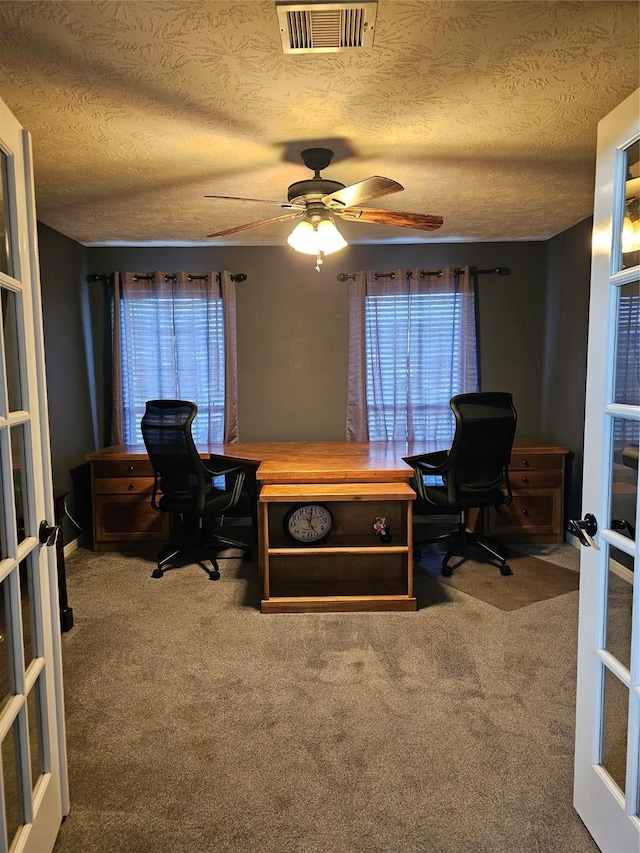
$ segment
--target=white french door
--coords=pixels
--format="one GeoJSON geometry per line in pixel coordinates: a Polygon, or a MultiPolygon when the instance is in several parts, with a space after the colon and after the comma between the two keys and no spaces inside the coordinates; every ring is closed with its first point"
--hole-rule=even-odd
{"type": "Polygon", "coordinates": [[[55,539],[55,529],[45,521],[53,519],[53,499],[46,398],[40,290],[30,137],[0,100],[0,528],[0,851],[47,853],[53,848],[63,815],[68,811],[59,618],[55,548],[46,546],[55,539]]]}
{"type": "Polygon", "coordinates": [[[583,539],[580,586],[574,799],[575,808],[603,853],[640,853],[640,584],[634,584],[640,565],[638,483],[638,453],[640,430],[640,89],[599,123],[593,234],[584,457],[583,520],[575,522],[583,539]]]}

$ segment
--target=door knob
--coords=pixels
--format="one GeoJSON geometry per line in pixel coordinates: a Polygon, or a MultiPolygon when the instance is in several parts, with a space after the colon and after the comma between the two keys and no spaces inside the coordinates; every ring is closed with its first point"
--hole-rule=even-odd
{"type": "Polygon", "coordinates": [[[577,536],[583,546],[590,547],[591,544],[585,536],[584,533],[593,538],[597,532],[598,528],[597,521],[594,515],[590,513],[586,513],[583,520],[577,520],[569,519],[567,526],[567,530],[577,536]]]}
{"type": "Polygon", "coordinates": [[[635,528],[630,522],[622,518],[617,519],[611,519],[611,530],[618,530],[627,531],[631,539],[635,539],[635,528]]]}
{"type": "Polygon", "coordinates": [[[49,546],[56,545],[60,531],[60,525],[50,526],[46,520],[40,522],[39,531],[39,540],[41,544],[49,546]]]}

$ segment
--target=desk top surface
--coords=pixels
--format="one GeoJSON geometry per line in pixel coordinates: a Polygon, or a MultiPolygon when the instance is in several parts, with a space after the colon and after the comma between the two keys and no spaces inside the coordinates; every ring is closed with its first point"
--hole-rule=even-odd
{"type": "MultiPolygon", "coordinates": [[[[404,442],[301,441],[297,442],[244,442],[233,444],[215,444],[198,448],[203,456],[221,456],[256,465],[258,478],[262,483],[325,482],[356,481],[365,482],[394,482],[407,481],[413,470],[403,461],[403,457],[444,449],[431,441],[404,442]]],[[[147,458],[145,446],[130,446],[116,445],[88,454],[88,461],[102,461],[147,458]]],[[[567,448],[527,439],[515,439],[514,448],[532,453],[568,453],[567,448]]]]}
{"type": "Polygon", "coordinates": [[[245,461],[251,460],[260,464],[256,475],[262,483],[295,482],[312,482],[319,479],[326,481],[405,481],[412,475],[412,469],[403,460],[407,443],[393,442],[373,442],[325,441],[307,442],[243,443],[232,445],[220,445],[218,450],[210,448],[211,455],[219,454],[245,461]]]}

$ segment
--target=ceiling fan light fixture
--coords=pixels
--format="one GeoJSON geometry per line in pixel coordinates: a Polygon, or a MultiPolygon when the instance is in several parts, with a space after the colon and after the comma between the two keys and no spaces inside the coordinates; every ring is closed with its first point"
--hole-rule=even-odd
{"type": "Polygon", "coordinates": [[[312,223],[305,219],[296,226],[287,239],[288,244],[296,251],[307,254],[317,254],[317,238],[312,223]]]}
{"type": "Polygon", "coordinates": [[[320,221],[317,226],[317,234],[319,249],[325,255],[330,254],[345,248],[348,244],[331,219],[327,218],[320,221]]]}
{"type": "Polygon", "coordinates": [[[302,253],[313,255],[327,255],[342,249],[348,245],[330,218],[323,218],[317,224],[306,219],[302,220],[294,229],[287,239],[288,244],[295,250],[302,253]]]}

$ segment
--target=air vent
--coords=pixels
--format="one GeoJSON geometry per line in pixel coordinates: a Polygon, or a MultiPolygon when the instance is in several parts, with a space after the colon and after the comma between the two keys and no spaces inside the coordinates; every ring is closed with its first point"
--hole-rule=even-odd
{"type": "Polygon", "coordinates": [[[377,0],[364,0],[357,3],[334,2],[297,4],[288,2],[276,3],[283,48],[285,53],[309,53],[332,52],[373,47],[373,41],[377,9],[377,0]]]}

